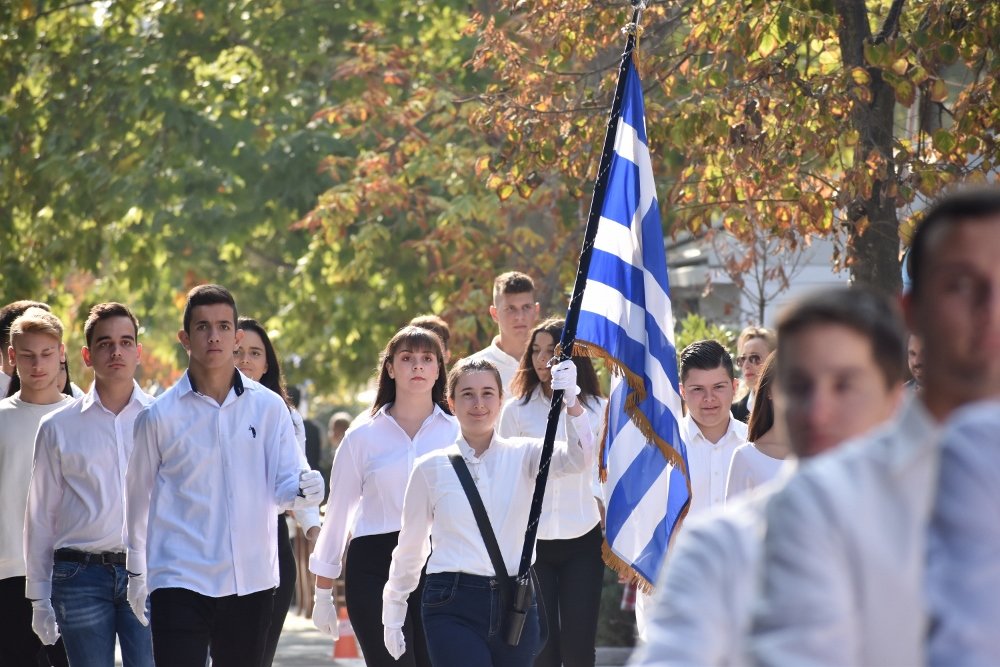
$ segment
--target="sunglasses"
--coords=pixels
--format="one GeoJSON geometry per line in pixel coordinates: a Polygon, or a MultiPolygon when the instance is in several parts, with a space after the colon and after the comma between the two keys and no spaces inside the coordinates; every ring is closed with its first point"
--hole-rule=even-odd
{"type": "Polygon", "coordinates": [[[762,357],[757,354],[750,354],[748,355],[742,355],[738,356],[735,360],[737,366],[742,367],[746,363],[756,366],[762,364],[762,357]]]}

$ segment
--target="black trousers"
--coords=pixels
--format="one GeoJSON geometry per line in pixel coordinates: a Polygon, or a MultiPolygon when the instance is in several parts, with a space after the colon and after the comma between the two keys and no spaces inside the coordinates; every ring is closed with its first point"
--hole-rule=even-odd
{"type": "Polygon", "coordinates": [[[282,514],[278,516],[277,529],[279,571],[280,580],[279,585],[275,591],[267,639],[262,663],[262,667],[268,667],[272,664],[285,620],[291,604],[297,577],[295,560],[290,540],[286,516],[282,514]]]}
{"type": "Polygon", "coordinates": [[[351,539],[346,557],[345,594],[348,615],[368,667],[431,667],[421,615],[420,606],[423,583],[423,575],[417,589],[409,595],[407,617],[403,627],[404,636],[406,640],[406,651],[398,661],[394,660],[385,648],[382,619],[382,592],[387,581],[392,551],[398,542],[398,532],[366,536],[351,539]]]}
{"type": "Polygon", "coordinates": [[[534,567],[540,587],[548,628],[548,640],[534,663],[535,667],[594,667],[596,659],[595,645],[604,569],[601,552],[602,535],[599,523],[589,532],[579,537],[565,540],[538,540],[534,567]]]}
{"type": "Polygon", "coordinates": [[[274,588],[242,596],[211,597],[182,588],[168,588],[154,590],[150,595],[150,611],[154,661],[158,667],[205,667],[207,657],[211,655],[213,667],[259,667],[264,652],[274,595],[274,588]]]}
{"type": "Polygon", "coordinates": [[[0,580],[0,667],[69,667],[61,637],[53,646],[45,646],[31,628],[32,614],[31,602],[25,597],[26,578],[22,576],[8,578],[0,580]]]}

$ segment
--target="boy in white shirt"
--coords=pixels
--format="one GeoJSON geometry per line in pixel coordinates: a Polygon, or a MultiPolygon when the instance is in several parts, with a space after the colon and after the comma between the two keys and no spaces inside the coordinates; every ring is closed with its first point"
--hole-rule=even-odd
{"type": "Polygon", "coordinates": [[[510,271],[496,277],[493,288],[493,303],[489,308],[490,316],[498,325],[499,335],[494,337],[489,346],[471,355],[471,359],[484,359],[493,363],[501,374],[502,388],[505,394],[509,393],[511,382],[526,349],[531,332],[539,317],[540,307],[534,296],[534,283],[528,275],[515,271],[510,271]]]}
{"type": "Polygon", "coordinates": [[[210,654],[215,667],[258,665],[264,652],[274,589],[278,585],[276,511],[317,506],[323,495],[323,479],[317,471],[299,472],[299,454],[289,410],[279,395],[242,375],[233,365],[233,355],[243,332],[237,329],[236,301],[224,287],[203,284],[189,291],[179,338],[190,358],[187,374],[141,413],[135,423],[135,446],[126,477],[127,568],[129,572],[128,599],[140,621],[151,623],[154,656],[158,665],[203,667],[210,654]],[[146,616],[147,586],[149,593],[149,622],[146,616]]]}
{"type": "MultiPolygon", "coordinates": [[[[65,353],[62,341],[63,327],[58,318],[42,308],[30,307],[10,327],[10,345],[7,350],[10,365],[16,369],[22,388],[10,397],[0,401],[0,503],[0,614],[4,631],[0,652],[6,665],[36,665],[43,646],[33,629],[34,617],[52,612],[39,603],[32,605],[25,596],[25,565],[23,543],[24,521],[35,436],[42,418],[71,402],[71,398],[62,394],[58,385],[59,365],[65,353]]],[[[43,650],[55,665],[67,665],[64,649],[60,642],[43,650]]],[[[56,643],[57,636],[46,637],[48,645],[56,643]]]]}
{"type": "Polygon", "coordinates": [[[115,637],[119,638],[124,666],[153,667],[152,645],[148,628],[141,625],[129,609],[126,591],[123,484],[133,446],[133,424],[138,414],[153,399],[139,388],[133,377],[141,355],[136,317],[121,303],[102,303],[93,307],[84,327],[86,343],[81,352],[86,365],[94,369],[95,381],[89,393],[42,420],[36,442],[25,524],[26,593],[36,609],[34,630],[45,643],[62,633],[67,653],[74,664],[113,664],[115,657],[115,637]]]}

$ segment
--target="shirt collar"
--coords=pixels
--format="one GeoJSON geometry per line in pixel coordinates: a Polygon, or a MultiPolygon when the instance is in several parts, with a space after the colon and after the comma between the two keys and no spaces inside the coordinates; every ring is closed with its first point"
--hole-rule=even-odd
{"type": "Polygon", "coordinates": [[[735,435],[735,431],[738,427],[736,418],[730,415],[727,430],[717,443],[711,443],[702,433],[700,429],[693,419],[689,411],[684,417],[682,421],[682,428],[684,432],[685,444],[690,444],[696,440],[699,439],[713,446],[721,444],[735,435]]]}
{"type": "Polygon", "coordinates": [[[473,449],[467,442],[463,436],[459,435],[456,443],[464,459],[469,463],[480,463],[486,460],[493,450],[497,439],[496,433],[494,432],[490,445],[482,455],[478,457],[473,449]]]}
{"type": "MultiPolygon", "coordinates": [[[[392,417],[386,413],[387,411],[394,403],[387,403],[377,410],[376,413],[372,416],[371,421],[381,417],[392,417]]],[[[447,418],[448,416],[439,405],[435,403],[432,412],[427,419],[436,419],[440,417],[444,417],[447,418]]]]}
{"type": "Polygon", "coordinates": [[[490,348],[493,352],[494,356],[498,357],[503,360],[517,364],[519,360],[502,349],[498,345],[500,338],[499,336],[495,336],[491,342],[490,348]]]}
{"type": "MultiPolygon", "coordinates": [[[[91,385],[90,389],[84,395],[81,400],[81,412],[85,412],[92,407],[96,405],[105,410],[97,391],[96,379],[91,385]]],[[[137,402],[143,408],[152,401],[152,397],[142,391],[137,382],[133,378],[133,390],[127,406],[137,402]]]]}
{"type": "MultiPolygon", "coordinates": [[[[182,394],[192,392],[200,394],[193,378],[190,374],[190,369],[184,373],[178,384],[182,394]]],[[[244,383],[244,376],[234,366],[233,373],[233,379],[231,388],[235,391],[236,396],[239,397],[246,391],[246,387],[244,383]]]]}

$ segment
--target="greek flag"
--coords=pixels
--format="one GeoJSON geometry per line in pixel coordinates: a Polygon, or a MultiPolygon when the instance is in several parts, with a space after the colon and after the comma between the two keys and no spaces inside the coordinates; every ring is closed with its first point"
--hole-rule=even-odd
{"type": "Polygon", "coordinates": [[[641,585],[652,586],[663,559],[672,532],[685,511],[690,498],[686,451],[678,426],[682,413],[665,251],[645,128],[643,94],[638,74],[630,56],[623,72],[626,79],[608,179],[580,308],[575,353],[605,359],[613,373],[601,465],[606,474],[606,562],[620,572],[638,575],[641,585]]]}

